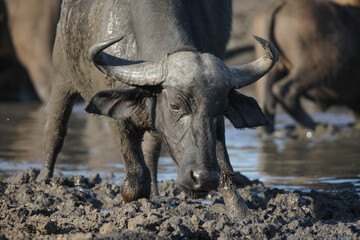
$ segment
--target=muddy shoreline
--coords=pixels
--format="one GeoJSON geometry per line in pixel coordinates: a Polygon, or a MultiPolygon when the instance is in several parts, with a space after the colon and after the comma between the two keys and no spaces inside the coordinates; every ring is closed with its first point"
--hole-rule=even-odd
{"type": "Polygon", "coordinates": [[[360,204],[359,197],[354,191],[343,191],[331,193],[312,191],[308,193],[299,191],[288,192],[274,188],[270,189],[257,180],[251,181],[237,172],[236,177],[239,191],[255,216],[246,219],[232,218],[228,217],[222,197],[216,192],[212,192],[207,199],[193,199],[189,198],[177,188],[174,180],[163,182],[159,184],[160,195],[130,203],[123,203],[118,185],[105,183],[98,175],[88,178],[81,176],[56,176],[47,184],[43,183],[39,184],[35,180],[39,173],[39,169],[29,169],[6,179],[0,179],[0,239],[162,239],[331,239],[358,239],[360,235],[360,204]]]}

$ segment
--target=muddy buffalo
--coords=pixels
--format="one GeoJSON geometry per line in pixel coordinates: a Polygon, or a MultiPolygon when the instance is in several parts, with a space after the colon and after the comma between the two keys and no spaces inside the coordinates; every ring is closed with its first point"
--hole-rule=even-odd
{"type": "MultiPolygon", "coordinates": [[[[274,2],[255,18],[253,29],[253,33],[268,39],[279,49],[280,55],[279,63],[269,74],[264,77],[263,88],[260,94],[262,98],[264,112],[272,123],[267,128],[268,133],[272,131],[276,104],[280,103],[287,112],[302,126],[309,129],[314,129],[316,124],[303,108],[300,103],[300,97],[305,97],[317,103],[324,109],[332,105],[342,105],[351,109],[358,121],[360,117],[360,59],[359,55],[360,49],[360,8],[355,5],[360,1],[339,0],[335,2],[316,0],[293,0],[285,1],[281,0],[274,2]]],[[[260,55],[260,50],[256,45],[256,54],[260,55]]]]}
{"type": "Polygon", "coordinates": [[[221,59],[230,34],[231,16],[231,0],[182,1],[102,0],[95,1],[81,0],[64,0],[63,4],[54,47],[53,60],[55,71],[54,81],[48,108],[48,116],[45,134],[45,157],[39,180],[43,180],[52,176],[57,155],[61,149],[75,98],[79,93],[88,103],[86,112],[107,117],[115,143],[120,151],[125,167],[125,177],[121,184],[121,194],[125,203],[150,196],[151,191],[156,194],[156,171],[161,141],[166,145],[172,157],[179,167],[177,182],[182,189],[195,197],[204,195],[210,190],[218,186],[232,212],[237,212],[242,215],[248,214],[248,210],[236,189],[233,180],[233,172],[225,146],[224,115],[238,128],[259,126],[268,123],[255,100],[238,93],[234,90],[251,84],[268,72],[277,60],[277,51],[264,40],[257,38],[266,50],[266,55],[249,64],[231,68],[225,66],[221,59]]]}
{"type": "Polygon", "coordinates": [[[8,59],[18,62],[25,68],[40,99],[44,102],[48,100],[50,93],[53,75],[53,68],[51,63],[52,49],[56,30],[56,26],[60,12],[61,0],[0,0],[0,5],[3,19],[0,20],[4,26],[1,30],[2,34],[0,48],[0,56],[8,61],[8,59]]]}

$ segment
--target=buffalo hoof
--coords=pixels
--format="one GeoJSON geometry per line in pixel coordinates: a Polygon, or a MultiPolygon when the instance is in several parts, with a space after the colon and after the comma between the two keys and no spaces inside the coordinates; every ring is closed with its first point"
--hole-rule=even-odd
{"type": "Polygon", "coordinates": [[[237,218],[243,218],[252,217],[253,215],[243,199],[240,195],[237,189],[233,189],[229,188],[227,189],[223,189],[220,191],[225,203],[227,211],[230,217],[237,218]]]}
{"type": "Polygon", "coordinates": [[[39,175],[37,176],[36,181],[36,182],[40,183],[42,182],[46,182],[50,181],[50,178],[51,180],[53,173],[52,175],[51,171],[43,169],[41,169],[41,171],[39,175]]]}
{"type": "Polygon", "coordinates": [[[121,195],[125,203],[135,201],[141,198],[149,198],[150,196],[151,189],[151,185],[150,181],[142,180],[138,178],[134,177],[126,176],[120,185],[120,189],[121,195]]]}

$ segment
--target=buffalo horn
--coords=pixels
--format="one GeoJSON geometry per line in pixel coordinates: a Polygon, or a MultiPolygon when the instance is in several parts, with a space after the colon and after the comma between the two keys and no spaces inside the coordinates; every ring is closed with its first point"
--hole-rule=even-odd
{"type": "Polygon", "coordinates": [[[89,56],[91,60],[98,69],[111,78],[122,82],[123,83],[134,86],[143,86],[148,85],[152,86],[161,84],[165,81],[162,78],[163,61],[154,62],[134,61],[130,61],[112,56],[103,52],[108,47],[123,39],[123,37],[117,37],[96,44],[91,47],[89,51],[89,56]]]}
{"type": "Polygon", "coordinates": [[[264,49],[266,54],[262,57],[250,63],[246,64],[236,67],[230,67],[232,86],[236,89],[244,87],[251,84],[255,82],[267,73],[274,65],[277,61],[279,56],[277,49],[273,45],[267,41],[259,37],[255,36],[253,37],[261,44],[264,49]]]}

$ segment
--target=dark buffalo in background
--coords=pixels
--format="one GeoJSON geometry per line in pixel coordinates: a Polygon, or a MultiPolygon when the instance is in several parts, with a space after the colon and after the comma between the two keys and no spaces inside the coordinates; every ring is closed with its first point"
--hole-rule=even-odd
{"type": "Polygon", "coordinates": [[[226,67],[222,60],[230,34],[231,16],[231,0],[177,1],[111,1],[63,0],[53,54],[53,61],[55,72],[53,86],[48,106],[48,118],[45,131],[45,156],[39,180],[46,180],[52,176],[57,155],[61,149],[67,128],[67,124],[77,95],[81,95],[88,104],[86,111],[94,114],[107,116],[115,143],[120,151],[125,167],[125,177],[121,184],[121,194],[125,202],[131,201],[150,196],[150,190],[156,195],[156,170],[161,140],[165,143],[171,156],[179,166],[178,183],[186,192],[194,196],[202,196],[218,186],[230,211],[235,214],[248,215],[249,211],[239,194],[233,181],[233,172],[226,149],[224,127],[224,115],[238,128],[259,126],[267,123],[255,100],[238,93],[234,90],[251,84],[268,72],[277,60],[277,50],[262,39],[256,38],[266,50],[266,55],[251,63],[232,68],[226,67]]]}
{"type": "MultiPolygon", "coordinates": [[[[300,103],[300,97],[305,97],[315,102],[324,109],[330,106],[337,105],[345,106],[352,110],[358,122],[360,114],[360,59],[359,55],[360,49],[360,8],[356,5],[359,1],[340,1],[342,5],[334,2],[317,0],[282,0],[273,2],[267,7],[255,18],[253,26],[253,34],[269,39],[279,49],[280,55],[279,62],[257,87],[262,88],[259,92],[260,101],[264,111],[272,123],[266,127],[267,132],[272,132],[274,128],[273,123],[276,112],[276,104],[280,103],[285,110],[303,127],[314,130],[316,124],[300,103]]],[[[260,49],[255,45],[257,57],[261,54],[260,49]]]]}
{"type": "Polygon", "coordinates": [[[50,93],[53,75],[52,59],[52,49],[56,30],[56,26],[60,12],[61,0],[0,0],[0,59],[1,63],[0,74],[1,94],[0,101],[21,100],[32,100],[38,96],[44,103],[48,100],[50,93]],[[35,90],[36,94],[32,94],[32,85],[35,90]],[[32,84],[28,83],[30,78],[32,84]]]}

